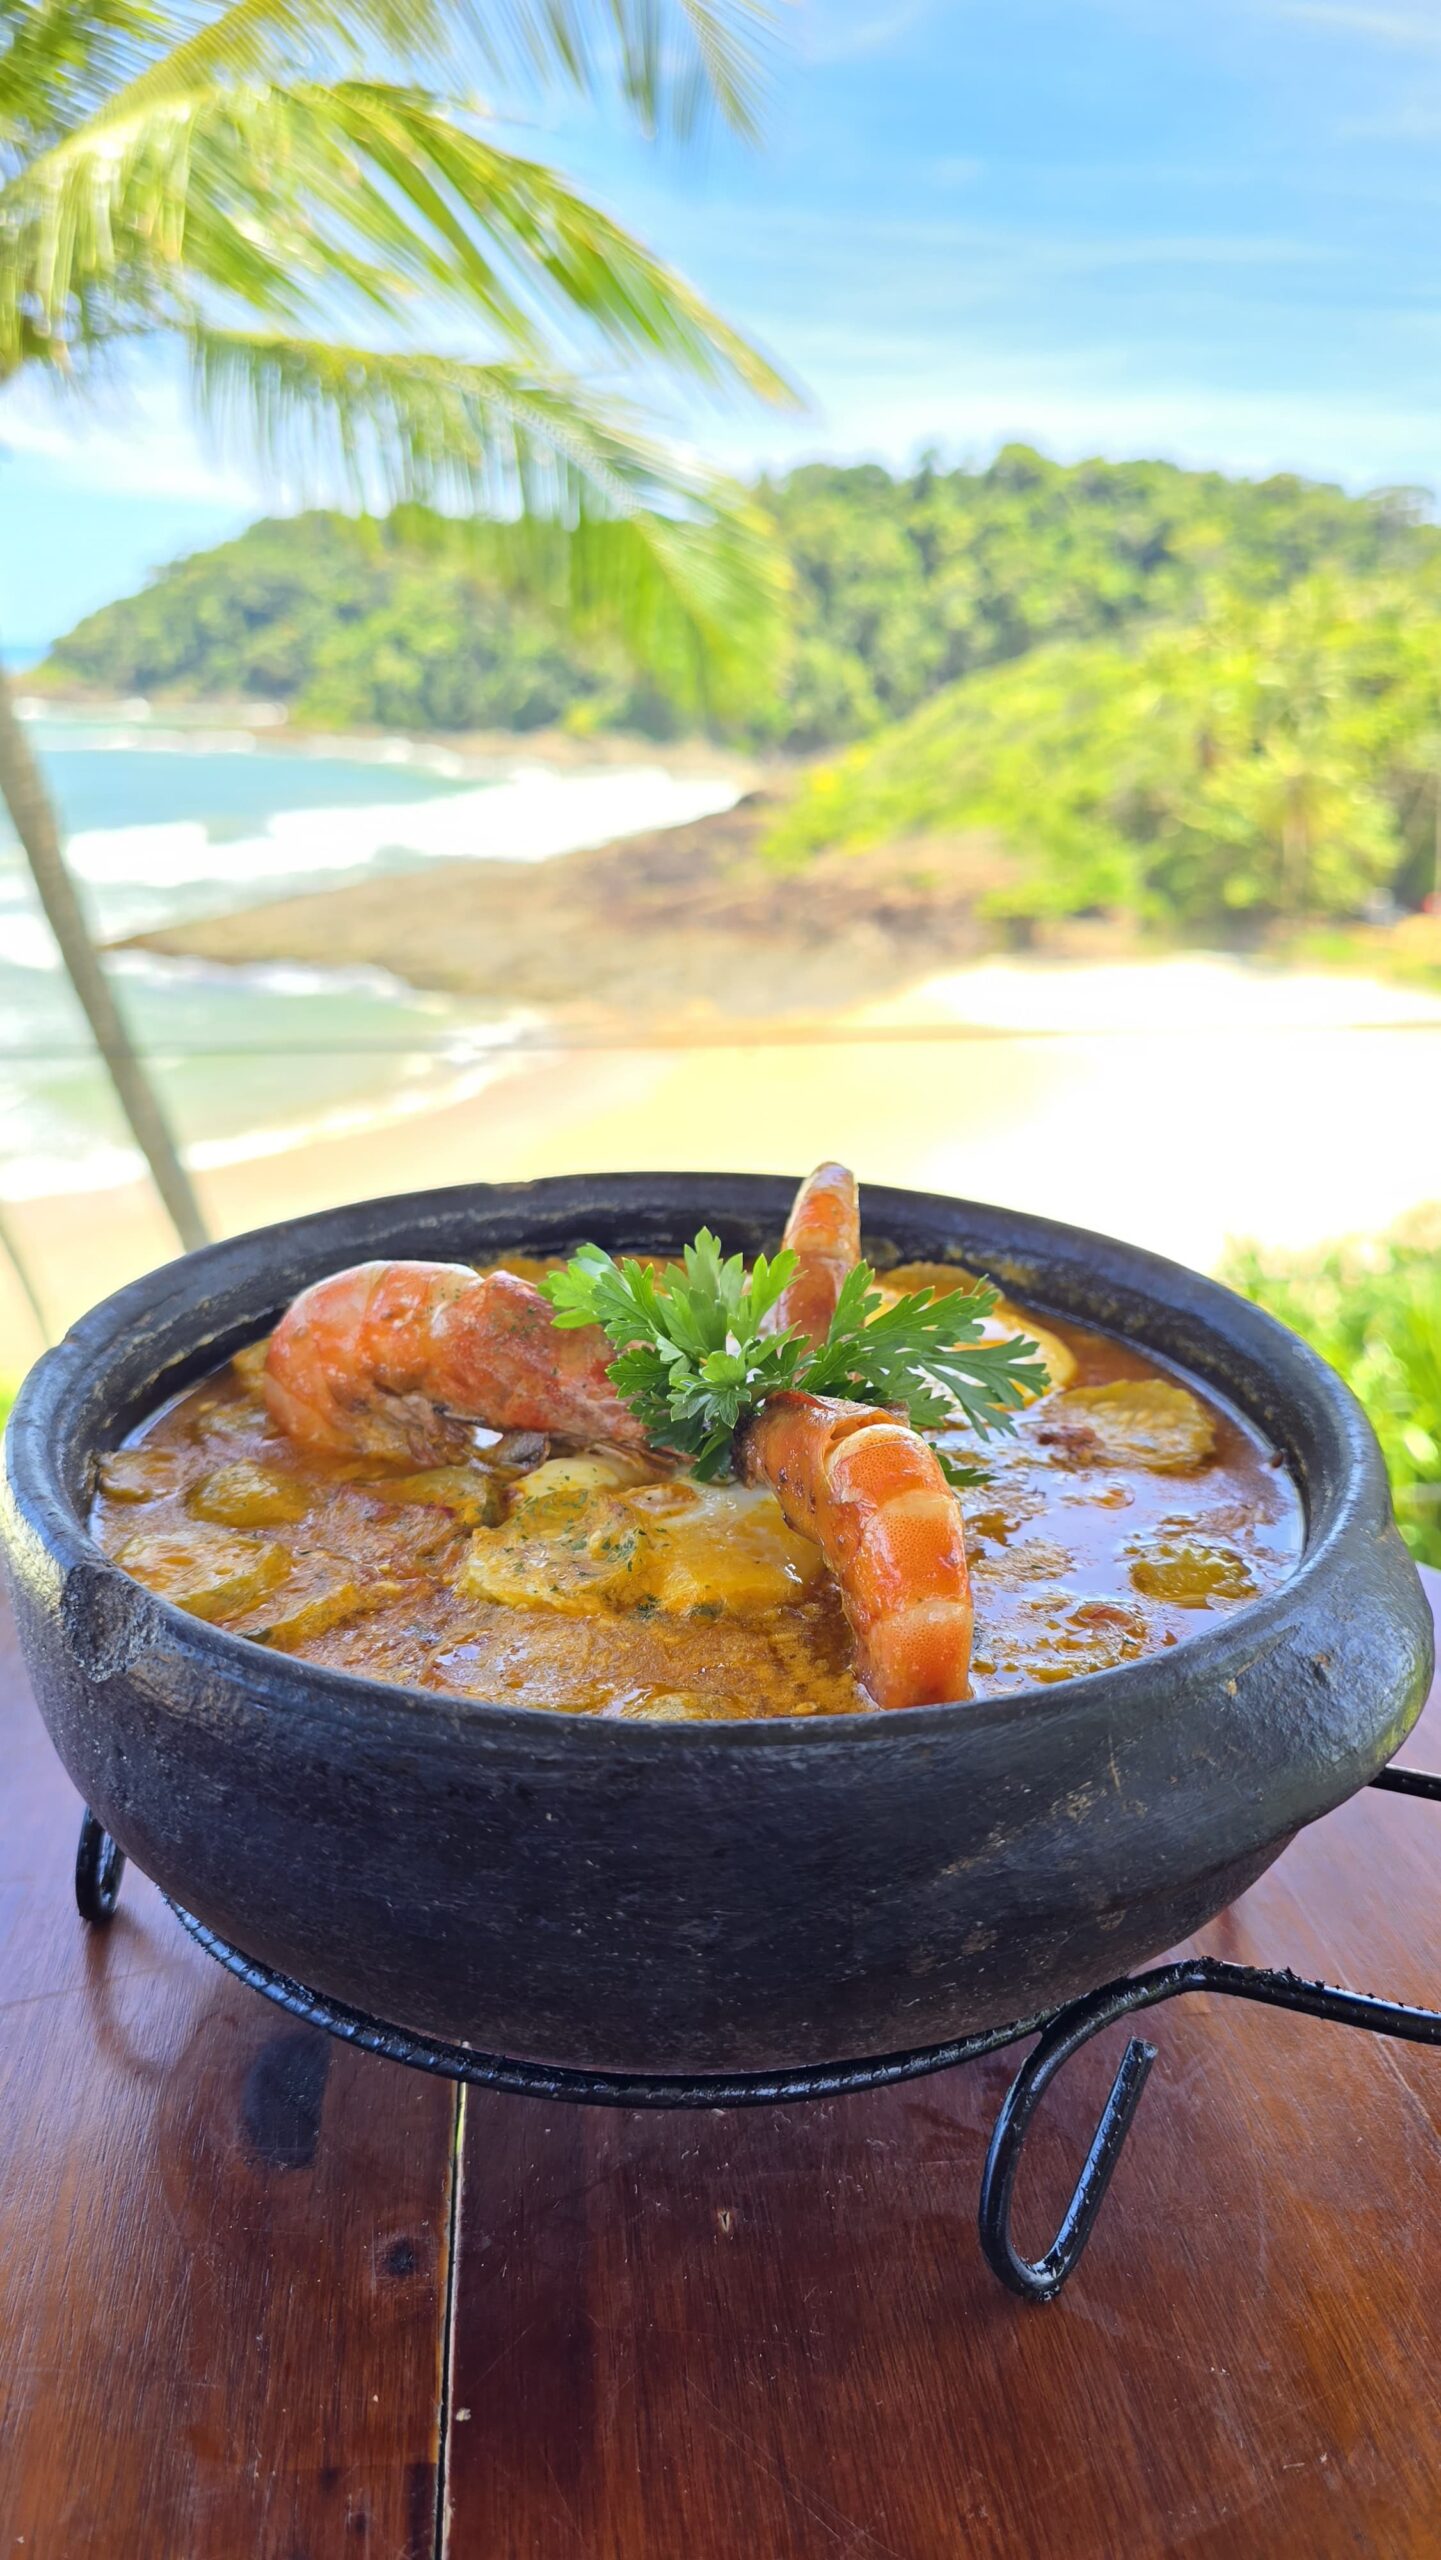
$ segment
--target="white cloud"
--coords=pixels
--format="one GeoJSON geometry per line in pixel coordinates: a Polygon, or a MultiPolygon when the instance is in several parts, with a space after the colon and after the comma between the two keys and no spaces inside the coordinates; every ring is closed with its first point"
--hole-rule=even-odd
{"type": "MultiPolygon", "coordinates": [[[[752,275],[794,292],[798,307],[809,307],[811,273],[848,287],[870,270],[890,302],[895,289],[920,275],[986,275],[1008,294],[1036,279],[1136,268],[1218,270],[1313,267],[1336,263],[1337,251],[1329,242],[1282,231],[1208,231],[1042,228],[947,210],[889,214],[863,209],[842,212],[796,203],[760,204],[736,195],[695,207],[641,195],[641,231],[669,230],[677,263],[694,268],[703,261],[709,235],[722,232],[730,260],[742,261],[743,293],[752,275]]],[[[983,165],[961,159],[930,164],[925,174],[966,183],[983,165]]],[[[737,301],[733,282],[727,301],[737,301]]]]}

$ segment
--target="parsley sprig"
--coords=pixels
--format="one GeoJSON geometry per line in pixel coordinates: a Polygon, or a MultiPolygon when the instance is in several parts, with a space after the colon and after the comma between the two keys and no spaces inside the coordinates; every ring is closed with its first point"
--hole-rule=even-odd
{"type": "MultiPolygon", "coordinates": [[[[813,1344],[792,1329],[767,1334],[761,1327],[797,1268],[793,1251],[758,1256],[748,1272],[741,1255],[724,1256],[717,1237],[702,1229],[678,1266],[659,1268],[585,1244],[544,1286],[560,1327],[601,1326],[617,1353],[609,1375],[652,1441],[686,1455],[703,1481],[726,1472],[735,1428],[770,1396],[786,1388],[903,1408],[917,1429],[936,1430],[965,1419],[982,1435],[1014,1429],[1013,1412],[1046,1387],[1047,1374],[1035,1342],[1019,1336],[988,1344],[980,1338],[998,1293],[983,1281],[940,1294],[928,1286],[884,1307],[871,1268],[860,1262],[848,1274],[824,1342],[813,1344]]],[[[952,1481],[974,1482],[977,1474],[940,1453],[952,1481]]]]}

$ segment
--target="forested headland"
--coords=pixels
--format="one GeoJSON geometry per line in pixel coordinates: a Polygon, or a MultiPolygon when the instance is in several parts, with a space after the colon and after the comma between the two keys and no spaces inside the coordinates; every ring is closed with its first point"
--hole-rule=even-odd
{"type": "MultiPolygon", "coordinates": [[[[817,852],[915,842],[922,864],[963,839],[989,848],[984,914],[1014,924],[1091,911],[1202,927],[1298,916],[1346,918],[1420,906],[1441,884],[1441,532],[1420,492],[1357,496],[1288,476],[1250,482],[1154,462],[1059,464],[1012,446],[981,470],[812,465],[757,486],[788,569],[788,623],[778,663],[715,735],[807,761],[766,842],[777,862],[803,865],[817,852]]],[[[663,740],[694,726],[656,687],[488,588],[448,546],[416,541],[416,524],[318,513],[260,523],[237,540],[166,569],[142,593],[93,614],[53,650],[39,686],[167,699],[280,701],[295,721],[332,729],[628,731],[663,740]]]]}

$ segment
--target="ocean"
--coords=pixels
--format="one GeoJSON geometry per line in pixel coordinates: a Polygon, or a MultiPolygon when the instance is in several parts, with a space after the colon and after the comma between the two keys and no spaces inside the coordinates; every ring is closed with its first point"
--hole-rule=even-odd
{"type": "MultiPolygon", "coordinates": [[[[483,774],[445,749],[388,741],[282,747],[263,733],[167,728],[138,715],[104,721],[46,713],[28,726],[66,830],[68,858],[100,939],[389,871],[425,871],[456,857],[536,860],[726,808],[736,797],[734,783],[639,765],[562,773],[515,758],[483,774]]],[[[504,1052],[529,1017],[413,989],[379,971],[225,967],[125,952],[111,959],[120,1000],[189,1160],[200,1168],[400,1116],[475,1089],[503,1068],[504,1052]]],[[[18,1199],[121,1182],[140,1168],[63,972],[7,818],[0,809],[0,1197],[18,1199]]]]}

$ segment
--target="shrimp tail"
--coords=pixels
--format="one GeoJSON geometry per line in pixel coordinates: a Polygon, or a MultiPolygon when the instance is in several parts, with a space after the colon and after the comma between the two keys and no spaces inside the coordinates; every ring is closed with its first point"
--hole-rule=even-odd
{"type": "Polygon", "coordinates": [[[766,1330],[778,1331],[792,1326],[813,1341],[825,1337],[847,1275],[862,1257],[857,1183],[854,1175],[846,1166],[830,1161],[819,1166],[800,1186],[785,1229],[784,1242],[798,1257],[797,1269],[773,1309],[766,1330]]]}
{"type": "Polygon", "coordinates": [[[879,1408],[787,1391],[770,1398],[737,1434],[736,1463],[745,1480],[771,1489],[789,1526],[815,1541],[837,1583],[854,1640],[858,1676],[878,1706],[888,1708],[963,1700],[969,1693],[973,1611],[960,1506],[932,1448],[911,1426],[879,1408]]]}

